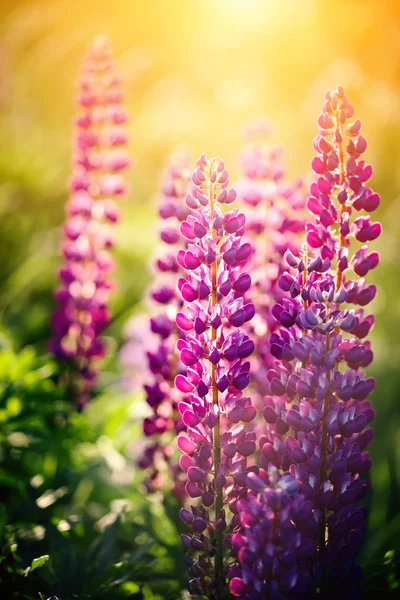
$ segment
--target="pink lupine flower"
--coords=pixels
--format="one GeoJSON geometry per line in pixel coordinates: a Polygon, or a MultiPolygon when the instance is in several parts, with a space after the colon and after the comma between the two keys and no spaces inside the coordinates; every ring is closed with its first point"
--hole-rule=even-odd
{"type": "Polygon", "coordinates": [[[175,381],[177,389],[186,397],[177,405],[187,432],[178,436],[177,445],[183,453],[179,464],[187,476],[186,493],[190,498],[199,499],[199,505],[181,509],[181,518],[191,529],[191,534],[182,536],[183,543],[188,550],[187,562],[190,574],[189,591],[193,594],[203,594],[209,598],[219,598],[226,588],[227,566],[224,561],[224,549],[228,543],[228,537],[239,525],[237,502],[239,498],[246,495],[245,479],[248,472],[257,468],[247,466],[247,458],[256,450],[255,433],[246,429],[246,424],[254,419],[256,411],[249,398],[241,394],[249,382],[250,357],[255,345],[241,328],[254,317],[254,305],[243,298],[251,284],[251,278],[242,268],[251,253],[251,244],[241,241],[245,225],[245,216],[236,209],[223,213],[219,207],[230,204],[236,199],[236,192],[229,188],[229,176],[222,160],[209,159],[203,154],[198,161],[192,180],[195,186],[194,191],[187,196],[187,205],[192,210],[181,226],[181,232],[188,242],[187,247],[178,252],[177,261],[186,273],[177,283],[184,303],[184,311],[177,313],[176,322],[186,337],[177,342],[181,361],[186,368],[186,374],[178,374],[175,381]]]}
{"type": "Polygon", "coordinates": [[[76,120],[76,132],[74,136],[73,171],[70,183],[70,198],[66,208],[67,218],[64,228],[62,247],[64,263],[59,272],[60,285],[55,294],[58,305],[52,319],[53,338],[51,342],[51,349],[58,360],[69,362],[71,369],[70,382],[77,405],[81,409],[89,400],[97,380],[99,359],[105,355],[106,350],[101,335],[110,320],[108,304],[113,287],[108,276],[113,269],[113,260],[109,252],[113,242],[110,226],[118,220],[119,211],[115,199],[125,193],[126,185],[122,173],[130,162],[125,150],[126,138],[125,124],[127,116],[122,104],[121,82],[116,72],[109,41],[101,35],[94,42],[83,65],[83,70],[79,85],[79,100],[80,110],[76,120]]]}
{"type": "Polygon", "coordinates": [[[284,254],[288,248],[297,255],[304,233],[304,216],[306,197],[304,186],[300,180],[294,184],[290,184],[286,181],[282,158],[283,148],[271,145],[268,141],[272,128],[268,121],[260,119],[246,127],[246,134],[249,144],[240,156],[242,175],[236,185],[238,197],[246,207],[246,224],[244,238],[252,244],[253,251],[246,268],[251,272],[252,284],[249,294],[256,307],[256,315],[249,326],[257,347],[251,361],[252,385],[259,406],[266,391],[266,373],[271,364],[271,355],[269,351],[269,335],[279,327],[270,310],[275,302],[280,302],[284,294],[277,283],[285,268],[284,254]]]}
{"type": "Polygon", "coordinates": [[[118,356],[121,373],[121,386],[124,391],[132,393],[136,392],[142,388],[145,383],[148,376],[148,363],[146,353],[147,350],[154,351],[157,345],[157,340],[152,334],[148,316],[144,313],[139,313],[131,317],[124,328],[124,336],[126,340],[121,349],[118,356]]]}

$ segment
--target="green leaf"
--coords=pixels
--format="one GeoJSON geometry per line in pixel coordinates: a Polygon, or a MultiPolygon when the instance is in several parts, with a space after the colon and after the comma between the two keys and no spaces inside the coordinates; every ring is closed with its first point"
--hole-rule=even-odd
{"type": "Polygon", "coordinates": [[[121,592],[125,595],[130,595],[135,594],[140,591],[140,587],[137,584],[132,581],[127,581],[121,585],[121,592]]]}
{"type": "Polygon", "coordinates": [[[50,556],[46,554],[39,557],[33,559],[31,564],[30,567],[30,572],[34,571],[35,569],[40,567],[42,566],[49,560],[50,556]]]}
{"type": "Polygon", "coordinates": [[[12,554],[16,554],[18,546],[16,543],[13,543],[12,545],[11,543],[10,550],[12,554]]]}

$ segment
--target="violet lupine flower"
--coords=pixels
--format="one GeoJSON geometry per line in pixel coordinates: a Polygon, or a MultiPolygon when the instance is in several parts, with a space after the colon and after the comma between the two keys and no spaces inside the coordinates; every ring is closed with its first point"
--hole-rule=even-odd
{"type": "Polygon", "coordinates": [[[300,483],[300,493],[313,503],[319,531],[318,548],[319,587],[324,598],[356,598],[359,591],[361,570],[355,563],[364,532],[364,512],[358,503],[370,486],[363,476],[370,469],[370,459],[366,449],[373,436],[372,430],[367,427],[375,414],[367,398],[376,385],[374,379],[366,376],[364,370],[371,363],[373,356],[369,342],[365,340],[374,323],[374,317],[363,310],[375,296],[376,286],[367,283],[364,277],[379,261],[378,253],[370,251],[367,243],[377,238],[382,227],[359,212],[372,212],[379,205],[379,196],[366,185],[373,171],[361,158],[367,143],[360,133],[360,121],[353,118],[354,110],[341,87],[327,94],[323,110],[318,120],[320,134],[313,143],[318,154],[312,161],[313,169],[319,177],[312,185],[308,206],[315,220],[307,224],[307,241],[312,253],[304,246],[298,258],[288,251],[285,258],[292,271],[282,274],[279,283],[286,297],[271,309],[281,328],[271,335],[271,352],[276,360],[268,375],[270,395],[265,398],[264,417],[268,425],[261,441],[261,467],[268,468],[272,465],[284,472],[289,471],[300,483]],[[351,253],[350,243],[354,239],[364,245],[351,253]]]}
{"type": "Polygon", "coordinates": [[[250,357],[255,345],[241,328],[254,317],[254,304],[244,302],[244,295],[251,285],[251,277],[241,268],[251,254],[251,244],[241,241],[246,219],[237,209],[223,214],[219,206],[230,205],[236,199],[236,192],[229,188],[228,173],[222,160],[209,159],[203,154],[198,161],[192,180],[195,186],[193,193],[187,196],[187,204],[192,212],[181,225],[181,233],[188,241],[187,249],[178,251],[178,262],[187,274],[177,282],[187,310],[177,313],[177,325],[185,334],[185,339],[177,341],[181,362],[187,367],[187,373],[176,377],[176,388],[188,397],[177,405],[188,432],[179,436],[177,442],[182,454],[180,465],[187,475],[186,492],[190,498],[199,499],[201,504],[180,510],[182,520],[191,527],[192,533],[181,537],[188,551],[187,560],[190,574],[189,591],[194,595],[203,594],[208,598],[220,598],[222,593],[227,590],[224,550],[229,544],[229,535],[239,527],[238,499],[246,496],[245,480],[248,472],[258,468],[247,466],[247,459],[255,450],[255,432],[246,430],[246,424],[254,419],[256,410],[250,399],[241,395],[249,382],[250,357]]]}
{"type": "Polygon", "coordinates": [[[110,45],[106,38],[100,36],[94,41],[83,67],[79,96],[80,111],[76,120],[77,131],[74,142],[73,173],[70,184],[71,196],[66,208],[67,216],[62,245],[64,264],[59,273],[60,286],[55,293],[58,305],[52,319],[53,338],[50,347],[57,359],[69,362],[72,372],[70,381],[77,404],[80,409],[88,402],[96,383],[98,372],[97,361],[104,356],[106,349],[100,337],[110,319],[108,304],[113,287],[109,279],[109,274],[113,269],[113,261],[109,251],[113,244],[109,226],[118,220],[118,209],[115,198],[125,194],[126,186],[122,172],[127,168],[129,161],[124,147],[127,139],[125,127],[127,116],[122,104],[122,94],[120,80],[116,73],[110,45]]]}
{"type": "Polygon", "coordinates": [[[314,570],[318,526],[314,516],[314,504],[298,492],[299,484],[291,474],[279,475],[275,468],[263,473],[263,479],[253,473],[248,474],[247,483],[253,493],[238,502],[242,530],[232,535],[232,555],[237,558],[239,564],[231,568],[230,593],[245,600],[300,598],[311,600],[317,597],[316,588],[318,583],[314,570]]]}
{"type": "Polygon", "coordinates": [[[269,351],[268,335],[279,327],[271,312],[273,304],[282,300],[284,293],[279,287],[278,282],[285,269],[284,253],[289,248],[294,255],[298,253],[304,230],[304,211],[306,203],[306,194],[301,180],[292,185],[286,181],[282,160],[282,148],[268,144],[268,138],[273,128],[264,120],[258,120],[247,128],[246,135],[251,145],[241,154],[242,176],[236,185],[239,199],[246,204],[246,225],[244,237],[252,243],[253,253],[246,267],[252,274],[252,287],[249,294],[256,307],[256,315],[250,327],[256,341],[256,349],[251,362],[252,384],[255,388],[256,396],[260,396],[260,405],[266,390],[266,372],[271,365],[271,355],[269,351]]]}
{"type": "Polygon", "coordinates": [[[184,494],[181,469],[173,459],[172,442],[180,432],[186,430],[177,407],[178,402],[182,397],[175,388],[174,383],[176,375],[186,373],[184,366],[180,363],[176,343],[178,338],[184,337],[175,324],[176,314],[183,304],[177,287],[178,279],[184,272],[176,260],[177,249],[182,245],[179,224],[186,219],[188,212],[185,200],[190,184],[190,172],[187,167],[187,156],[178,152],[173,154],[162,178],[158,212],[163,224],[159,233],[164,247],[155,259],[154,266],[157,276],[148,293],[151,316],[149,323],[150,334],[146,339],[147,370],[143,387],[147,403],[152,410],[152,414],[143,420],[143,433],[150,440],[137,464],[146,471],[145,485],[150,493],[165,486],[165,474],[169,470],[172,477],[172,492],[181,498],[184,494]]]}

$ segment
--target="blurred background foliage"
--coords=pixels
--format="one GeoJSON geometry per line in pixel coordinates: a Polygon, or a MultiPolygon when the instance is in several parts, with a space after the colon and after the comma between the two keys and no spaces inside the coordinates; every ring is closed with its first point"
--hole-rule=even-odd
{"type": "Polygon", "coordinates": [[[362,121],[369,147],[367,157],[374,168],[373,186],[383,197],[378,216],[385,230],[378,243],[383,263],[374,275],[380,290],[374,307],[377,323],[372,338],[376,357],[372,370],[378,381],[373,400],[376,410],[372,476],[373,490],[368,499],[369,520],[367,541],[362,558],[372,589],[395,588],[396,554],[400,547],[400,415],[398,395],[400,380],[399,275],[400,177],[400,4],[391,0],[237,0],[112,0],[1,0],[0,17],[0,323],[5,332],[0,338],[0,462],[2,570],[3,590],[23,585],[13,598],[30,598],[58,594],[60,598],[177,598],[183,583],[182,552],[176,527],[176,504],[167,497],[164,508],[144,495],[131,457],[140,441],[141,400],[119,390],[116,356],[127,318],[137,310],[148,279],[149,256],[156,242],[155,203],[158,173],[170,151],[182,145],[195,157],[202,152],[223,156],[234,180],[238,173],[237,154],[240,149],[240,128],[247,120],[265,114],[276,126],[273,140],[285,145],[288,176],[308,174],[317,119],[326,89],[342,84],[362,121]],[[110,351],[102,379],[102,392],[82,416],[70,412],[69,401],[54,384],[57,368],[46,355],[52,299],[69,168],[74,92],[80,62],[92,38],[101,31],[111,36],[123,77],[130,114],[131,151],[136,163],[130,174],[131,192],[123,207],[124,216],[117,228],[118,291],[113,300],[114,319],[108,331],[110,351]],[[49,554],[51,559],[34,569],[31,560],[49,554]]]}

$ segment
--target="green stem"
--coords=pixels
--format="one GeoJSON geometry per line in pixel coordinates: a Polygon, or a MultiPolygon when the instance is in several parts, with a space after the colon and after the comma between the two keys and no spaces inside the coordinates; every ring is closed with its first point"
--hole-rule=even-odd
{"type": "MultiPolygon", "coordinates": [[[[215,530],[215,538],[217,547],[215,557],[215,572],[216,580],[219,581],[223,571],[223,537],[221,531],[215,530]]],[[[217,467],[221,462],[220,433],[220,416],[218,412],[217,421],[214,430],[213,442],[214,460],[215,478],[217,473],[217,467]]],[[[211,266],[212,285],[211,306],[211,312],[217,303],[217,286],[218,256],[211,266]]],[[[213,226],[214,214],[214,192],[213,185],[210,183],[209,193],[211,230],[212,239],[216,242],[216,231],[213,226]]],[[[223,505],[223,492],[222,487],[215,485],[216,489],[215,514],[215,521],[217,521],[219,513],[223,505]]],[[[216,374],[217,366],[212,364],[212,394],[213,404],[218,405],[219,401],[218,394],[218,389],[216,383],[216,374]]],[[[217,331],[212,327],[211,337],[214,342],[217,336],[217,331]]],[[[223,590],[216,589],[217,598],[223,590]]]]}
{"type": "MultiPolygon", "coordinates": [[[[328,371],[328,388],[325,396],[323,409],[322,424],[321,456],[320,475],[320,487],[327,477],[327,441],[328,437],[327,424],[327,418],[331,394],[331,371],[328,371]]],[[[321,570],[321,597],[324,597],[324,593],[326,581],[326,575],[324,563],[325,548],[326,542],[326,511],[325,507],[321,502],[320,506],[321,514],[321,518],[319,526],[319,559],[321,570]]],[[[325,352],[328,353],[330,346],[330,334],[327,332],[326,337],[325,352]]]]}

